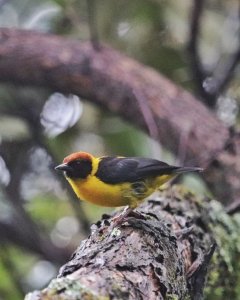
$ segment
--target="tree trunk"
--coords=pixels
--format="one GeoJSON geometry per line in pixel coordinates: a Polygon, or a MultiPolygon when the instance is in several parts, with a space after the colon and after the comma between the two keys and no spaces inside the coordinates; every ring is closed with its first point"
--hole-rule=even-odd
{"type": "Polygon", "coordinates": [[[233,284],[239,274],[233,272],[239,268],[239,262],[235,260],[238,254],[236,234],[239,230],[236,223],[227,215],[216,201],[209,202],[208,199],[198,199],[189,191],[179,186],[175,186],[165,191],[156,193],[150,200],[146,202],[138,209],[139,215],[129,216],[119,228],[109,230],[112,218],[104,215],[102,221],[92,226],[92,233],[86,240],[82,242],[68,263],[61,268],[58,278],[53,280],[47,288],[40,292],[35,292],[27,296],[27,300],[42,299],[150,299],[203,299],[203,289],[205,284],[207,269],[210,268],[209,278],[205,295],[209,299],[235,299],[239,298],[237,284],[233,284]],[[215,243],[214,236],[216,236],[218,247],[215,252],[215,243]],[[209,262],[214,252],[214,258],[210,265],[209,262]],[[231,251],[229,247],[231,243],[231,251]]]}

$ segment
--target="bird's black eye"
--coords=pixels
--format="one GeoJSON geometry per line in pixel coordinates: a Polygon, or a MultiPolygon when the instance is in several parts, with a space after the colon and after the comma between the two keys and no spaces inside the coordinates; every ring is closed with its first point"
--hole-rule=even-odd
{"type": "Polygon", "coordinates": [[[92,169],[92,165],[91,161],[87,160],[76,160],[69,163],[67,164],[71,167],[71,171],[67,171],[66,174],[68,177],[73,178],[85,178],[91,173],[92,169]]]}

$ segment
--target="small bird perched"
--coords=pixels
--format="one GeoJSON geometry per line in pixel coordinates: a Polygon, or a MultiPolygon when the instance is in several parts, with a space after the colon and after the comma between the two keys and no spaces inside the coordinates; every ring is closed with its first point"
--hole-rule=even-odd
{"type": "Polygon", "coordinates": [[[105,156],[101,157],[97,157],[85,152],[76,152],[64,158],[63,163],[57,166],[55,169],[63,171],[66,178],[72,187],[78,198],[99,205],[109,207],[127,206],[120,219],[123,219],[147,197],[151,195],[155,190],[178,174],[189,172],[199,172],[203,169],[195,167],[184,167],[172,166],[156,159],[137,157],[111,157],[105,156]]]}

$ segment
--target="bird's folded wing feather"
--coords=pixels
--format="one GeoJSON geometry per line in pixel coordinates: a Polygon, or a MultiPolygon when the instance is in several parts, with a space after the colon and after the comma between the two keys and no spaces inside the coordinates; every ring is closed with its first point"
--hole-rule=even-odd
{"type": "Polygon", "coordinates": [[[171,166],[166,163],[153,159],[145,158],[131,157],[127,158],[121,157],[103,157],[99,163],[99,167],[96,173],[97,177],[104,182],[114,184],[124,182],[133,182],[138,181],[150,176],[157,176],[161,175],[170,174],[174,171],[180,167],[171,166]]]}

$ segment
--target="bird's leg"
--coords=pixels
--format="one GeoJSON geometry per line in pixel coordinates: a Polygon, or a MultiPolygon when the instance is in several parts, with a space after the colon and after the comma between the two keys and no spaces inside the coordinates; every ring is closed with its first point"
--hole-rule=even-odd
{"type": "Polygon", "coordinates": [[[112,229],[119,225],[121,225],[124,220],[133,210],[133,208],[129,206],[126,206],[122,212],[118,215],[113,218],[112,219],[112,229]]]}
{"type": "Polygon", "coordinates": [[[137,207],[135,206],[126,206],[122,212],[116,216],[112,218],[112,223],[110,227],[111,230],[122,224],[129,215],[137,219],[145,219],[145,217],[140,213],[133,210],[137,207]]]}
{"type": "Polygon", "coordinates": [[[101,229],[100,228],[101,232],[111,231],[115,228],[123,223],[125,218],[130,214],[131,214],[134,208],[127,206],[126,206],[122,212],[111,219],[111,222],[110,224],[109,222],[110,220],[107,220],[108,224],[109,225],[104,224],[102,228],[101,229]]]}

